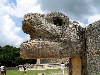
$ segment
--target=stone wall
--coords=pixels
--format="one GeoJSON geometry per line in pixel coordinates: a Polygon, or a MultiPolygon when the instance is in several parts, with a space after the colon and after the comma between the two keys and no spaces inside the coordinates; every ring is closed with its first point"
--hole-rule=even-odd
{"type": "Polygon", "coordinates": [[[87,41],[86,39],[87,51],[87,69],[88,75],[100,75],[100,21],[98,21],[94,23],[89,25],[90,26],[86,27],[86,37],[87,41]]]}

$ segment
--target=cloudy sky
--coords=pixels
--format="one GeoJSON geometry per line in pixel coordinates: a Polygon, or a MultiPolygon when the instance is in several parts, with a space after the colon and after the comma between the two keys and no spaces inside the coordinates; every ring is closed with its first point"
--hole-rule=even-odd
{"type": "Polygon", "coordinates": [[[100,9],[99,11],[100,4],[100,0],[0,0],[0,46],[11,45],[17,47],[19,47],[22,42],[27,40],[30,39],[29,35],[26,35],[22,30],[22,23],[23,15],[29,12],[38,13],[47,13],[53,11],[59,11],[63,13],[71,19],[74,20],[78,21],[81,25],[81,26],[85,27],[89,24],[100,19],[100,9]]]}

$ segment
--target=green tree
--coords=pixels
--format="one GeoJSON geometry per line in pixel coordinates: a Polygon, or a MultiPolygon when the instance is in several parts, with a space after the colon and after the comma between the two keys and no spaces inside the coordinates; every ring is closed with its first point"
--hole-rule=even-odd
{"type": "Polygon", "coordinates": [[[36,60],[26,60],[21,58],[20,55],[20,48],[18,48],[11,46],[7,45],[3,47],[0,46],[0,65],[4,65],[5,64],[7,66],[16,66],[20,64],[31,63],[36,63],[36,60]]]}

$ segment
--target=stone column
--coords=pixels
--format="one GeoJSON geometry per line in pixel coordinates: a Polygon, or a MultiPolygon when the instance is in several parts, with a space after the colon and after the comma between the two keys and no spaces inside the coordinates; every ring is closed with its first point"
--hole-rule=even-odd
{"type": "Polygon", "coordinates": [[[35,64],[40,64],[40,59],[37,59],[37,63],[35,64]]]}
{"type": "Polygon", "coordinates": [[[70,63],[71,69],[72,74],[71,72],[70,75],[81,75],[81,58],[79,57],[73,57],[73,59],[72,57],[70,61],[71,65],[70,63]]]}

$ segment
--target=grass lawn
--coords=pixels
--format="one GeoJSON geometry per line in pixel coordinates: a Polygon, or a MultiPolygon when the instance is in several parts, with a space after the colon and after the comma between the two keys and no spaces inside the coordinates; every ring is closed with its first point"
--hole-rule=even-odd
{"type": "MultiPolygon", "coordinates": [[[[48,74],[53,73],[60,73],[62,71],[59,69],[49,69],[45,70],[30,70],[26,72],[26,75],[38,75],[38,73],[44,73],[48,74]]],[[[5,75],[25,75],[23,71],[11,70],[7,70],[7,74],[5,75]]]]}

